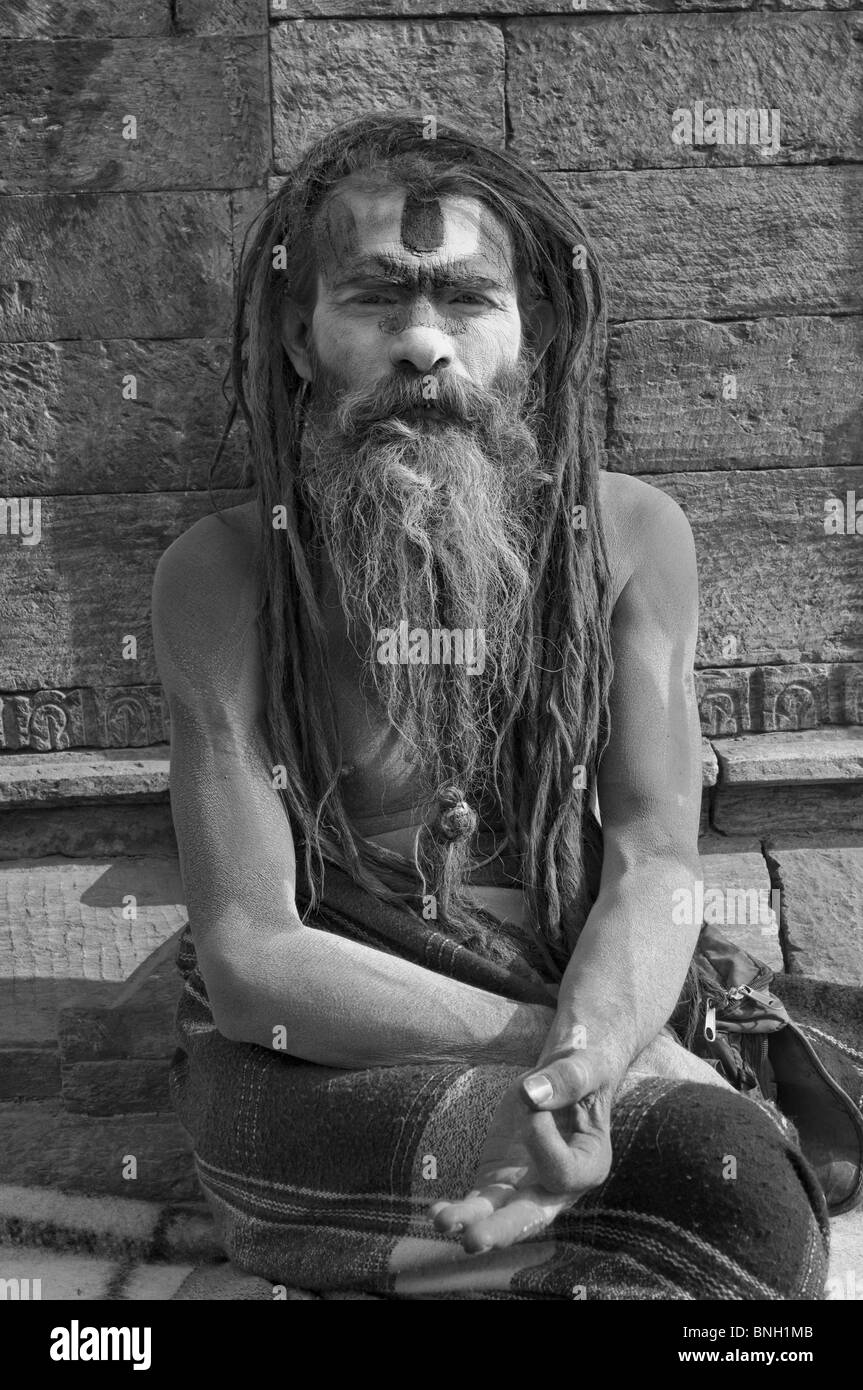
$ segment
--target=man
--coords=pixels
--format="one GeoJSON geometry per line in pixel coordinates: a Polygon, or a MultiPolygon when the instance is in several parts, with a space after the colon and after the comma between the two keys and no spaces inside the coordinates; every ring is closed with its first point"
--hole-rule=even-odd
{"type": "Polygon", "coordinates": [[[317,143],[267,206],[243,258],[231,375],[249,437],[255,501],[200,521],[161,558],[154,591],[154,641],[172,716],[172,800],[190,921],[174,1092],[229,1254],[239,1265],[286,1284],[410,1297],[820,1297],[827,1225],[816,1184],[779,1114],[737,1095],[664,1029],[683,991],[699,925],[671,926],[671,903],[699,878],[700,736],[692,671],[698,621],[693,536],[681,509],[657,488],[599,470],[590,385],[602,349],[603,291],[591,247],[575,216],[538,174],[450,129],[424,141],[419,120],[367,116],[317,143]]]}

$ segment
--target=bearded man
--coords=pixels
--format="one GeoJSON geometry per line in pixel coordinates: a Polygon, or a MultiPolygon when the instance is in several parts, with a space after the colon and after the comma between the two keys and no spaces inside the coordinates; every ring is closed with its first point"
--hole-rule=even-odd
{"type": "Polygon", "coordinates": [[[228,1254],[240,1267],[282,1284],[394,1297],[820,1298],[825,1276],[825,1203],[789,1127],[771,1107],[739,1096],[666,1028],[685,989],[699,926],[671,926],[672,902],[697,882],[702,757],[692,669],[698,622],[693,535],[679,506],[656,488],[599,469],[591,382],[602,351],[604,304],[596,259],[578,219],[543,177],[451,128],[426,141],[418,119],[366,116],[316,143],[262,212],[242,253],[231,377],[249,439],[254,501],[200,520],[162,556],[154,590],[154,635],[172,726],[172,801],[189,915],[173,1092],[228,1254]]]}

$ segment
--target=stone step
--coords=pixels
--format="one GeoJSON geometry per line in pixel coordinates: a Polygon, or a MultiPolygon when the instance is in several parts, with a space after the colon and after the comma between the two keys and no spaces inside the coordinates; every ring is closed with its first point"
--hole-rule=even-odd
{"type": "Polygon", "coordinates": [[[95,1195],[101,1193],[152,1200],[190,1201],[200,1197],[193,1166],[191,1140],[170,1111],[101,1117],[68,1113],[58,1099],[45,1101],[7,1102],[0,1104],[0,1152],[3,1156],[3,1182],[25,1186],[52,1187],[63,1191],[95,1195]]]}
{"type": "Polygon", "coordinates": [[[716,738],[711,741],[718,763],[717,779],[711,795],[711,825],[725,834],[765,834],[768,830],[800,833],[829,831],[863,833],[863,728],[855,726],[716,738]]]}
{"type": "Polygon", "coordinates": [[[97,749],[58,751],[47,753],[16,753],[0,759],[0,807],[18,807],[74,805],[91,802],[133,801],[167,799],[169,775],[169,745],[161,744],[150,747],[127,749],[97,749]]]}
{"type": "MultiPolygon", "coordinates": [[[[153,961],[159,947],[175,938],[186,919],[177,858],[165,857],[110,859],[40,859],[0,863],[0,1101],[57,1097],[67,1083],[70,1091],[69,1110],[90,1108],[105,1113],[105,1103],[88,1102],[90,1076],[79,1077],[74,1067],[64,1083],[58,1024],[64,1011],[97,1011],[101,1017],[115,1002],[123,1006],[139,967],[153,961]]],[[[149,1057],[132,1051],[128,1068],[111,1067],[101,1089],[113,1096],[109,1112],[168,1109],[164,1063],[141,1065],[149,1057]]],[[[166,1056],[163,1037],[159,1056],[166,1056]]]]}

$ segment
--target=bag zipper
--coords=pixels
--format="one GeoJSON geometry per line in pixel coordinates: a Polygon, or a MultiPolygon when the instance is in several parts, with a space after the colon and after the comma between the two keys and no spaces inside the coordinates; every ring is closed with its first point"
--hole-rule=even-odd
{"type": "Polygon", "coordinates": [[[705,996],[706,1010],[703,1032],[706,1040],[712,1043],[716,1038],[716,1005],[726,1005],[730,1002],[737,1002],[743,998],[751,998],[762,1007],[780,1016],[772,1004],[769,992],[753,988],[749,985],[742,985],[729,990],[724,990],[719,994],[709,994],[705,996]]]}

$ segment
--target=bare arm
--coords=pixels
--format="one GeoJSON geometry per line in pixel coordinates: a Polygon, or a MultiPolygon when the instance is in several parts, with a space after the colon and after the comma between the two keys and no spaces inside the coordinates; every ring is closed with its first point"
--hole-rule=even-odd
{"type": "Polygon", "coordinates": [[[231,1039],[273,1046],[276,1029],[283,1029],[287,1052],[317,1063],[350,1068],[450,1059],[532,1066],[541,1048],[554,1011],[541,1006],[515,1003],[386,954],[302,924],[295,903],[295,854],[290,826],[273,783],[273,763],[264,732],[264,680],[255,626],[255,595],[251,543],[243,522],[230,529],[216,518],[206,518],[171,547],[159,564],[153,594],[153,625],[158,667],[172,713],[171,794],[189,921],[219,1031],[231,1039]]]}
{"type": "Polygon", "coordinates": [[[602,761],[597,781],[604,842],[604,857],[600,890],[561,984],[557,1013],[541,1061],[571,1049],[575,1028],[586,1028],[586,1045],[607,1053],[619,1075],[664,1026],[678,999],[701,924],[677,925],[672,919],[677,890],[693,891],[700,874],[697,840],[701,795],[701,739],[692,670],[697,632],[698,596],[694,545],[688,521],[676,503],[656,490],[642,501],[635,530],[635,566],[615,607],[612,634],[615,668],[611,697],[611,740],[602,761]]]}

